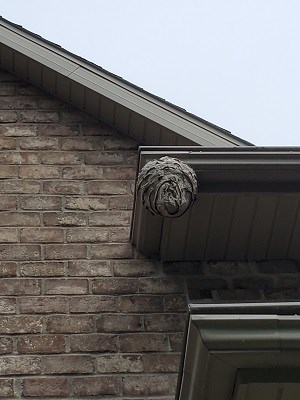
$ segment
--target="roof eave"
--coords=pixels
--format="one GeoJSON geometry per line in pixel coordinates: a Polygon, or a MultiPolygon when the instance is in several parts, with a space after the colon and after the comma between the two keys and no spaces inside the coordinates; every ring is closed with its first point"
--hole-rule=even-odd
{"type": "MultiPolygon", "coordinates": [[[[271,252],[260,243],[260,252],[249,250],[242,252],[243,256],[236,254],[227,253],[227,244],[232,242],[232,250],[235,245],[244,248],[244,243],[238,243],[240,238],[236,231],[232,237],[230,221],[223,216],[228,214],[237,224],[240,217],[246,218],[247,223],[243,227],[243,241],[251,235],[255,235],[256,229],[251,228],[255,218],[260,218],[262,226],[266,217],[265,229],[271,229],[270,234],[275,234],[272,228],[273,223],[290,232],[290,242],[296,243],[298,239],[298,229],[287,226],[292,211],[296,213],[295,219],[299,210],[297,205],[300,200],[300,148],[260,148],[250,147],[227,149],[195,147],[176,148],[140,147],[139,172],[147,163],[165,156],[178,159],[193,169],[197,177],[199,190],[196,203],[190,207],[184,215],[177,218],[169,218],[158,215],[153,215],[143,206],[140,194],[135,193],[135,198],[132,227],[132,243],[136,246],[137,250],[145,255],[158,258],[162,261],[201,261],[212,259],[219,261],[228,261],[265,260],[271,257],[280,258],[292,257],[296,259],[300,257],[298,253],[281,251],[275,246],[271,252]],[[201,252],[194,242],[199,237],[203,238],[203,248],[201,252]],[[256,205],[258,201],[258,206],[267,207],[266,214],[256,205]],[[274,197],[272,205],[268,205],[269,196],[274,197]],[[281,214],[288,212],[289,218],[283,218],[281,214]],[[279,212],[276,212],[279,202],[281,200],[279,212]],[[216,213],[212,214],[214,207],[218,207],[216,213]],[[290,201],[294,204],[295,208],[290,207],[290,201]],[[226,205],[221,201],[229,199],[226,205]],[[209,224],[207,218],[213,218],[209,224]],[[224,253],[220,250],[224,244],[224,253]],[[209,250],[204,250],[208,245],[209,240],[209,250]],[[213,237],[216,230],[217,238],[213,237]],[[274,217],[269,213],[274,212],[274,217]],[[212,223],[215,228],[211,228],[212,223]]],[[[270,246],[271,241],[266,239],[266,246],[270,246]]]]}
{"type": "MultiPolygon", "coordinates": [[[[229,132],[189,113],[181,108],[177,107],[150,93],[97,66],[26,30],[1,18],[0,23],[0,33],[1,41],[4,45],[35,63],[60,75],[78,85],[75,89],[79,92],[84,88],[106,98],[115,103],[179,135],[185,139],[196,144],[216,146],[229,146],[252,145],[248,142],[240,139],[229,132]]],[[[2,55],[1,63],[3,67],[18,75],[18,71],[12,66],[11,54],[2,55]]],[[[78,107],[79,100],[71,93],[69,98],[63,98],[78,107]]],[[[32,82],[31,77],[27,76],[28,80],[32,82]]],[[[33,83],[37,84],[37,79],[33,83]]]]}

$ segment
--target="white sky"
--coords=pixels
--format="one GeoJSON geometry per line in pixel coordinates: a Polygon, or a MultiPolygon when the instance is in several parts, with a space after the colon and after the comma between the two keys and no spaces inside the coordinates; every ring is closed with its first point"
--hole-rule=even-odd
{"type": "Polygon", "coordinates": [[[2,1],[0,12],[2,16],[87,59],[147,90],[217,125],[229,130],[234,134],[250,141],[257,145],[300,145],[300,0],[111,0],[53,0],[49,1],[27,0],[2,1]]]}

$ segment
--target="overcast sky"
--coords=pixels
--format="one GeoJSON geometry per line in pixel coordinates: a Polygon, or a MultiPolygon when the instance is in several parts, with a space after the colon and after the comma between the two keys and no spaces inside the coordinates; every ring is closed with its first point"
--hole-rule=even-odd
{"type": "Polygon", "coordinates": [[[83,57],[165,99],[257,145],[300,145],[300,0],[117,0],[53,0],[49,1],[31,0],[3,0],[0,15],[83,57]]]}

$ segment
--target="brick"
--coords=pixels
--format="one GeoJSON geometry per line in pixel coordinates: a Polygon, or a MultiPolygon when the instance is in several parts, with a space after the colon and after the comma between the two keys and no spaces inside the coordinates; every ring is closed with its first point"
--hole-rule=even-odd
{"type": "Polygon", "coordinates": [[[197,293],[202,290],[223,289],[227,289],[228,285],[225,279],[215,277],[211,278],[202,277],[197,279],[197,278],[188,279],[187,281],[187,285],[189,294],[192,298],[197,298],[197,293]]]}
{"type": "Polygon", "coordinates": [[[0,189],[1,193],[10,193],[8,194],[15,193],[25,194],[28,193],[30,194],[35,193],[39,193],[41,190],[41,183],[36,181],[10,180],[12,181],[6,180],[8,181],[4,181],[0,182],[0,189]]]}
{"type": "Polygon", "coordinates": [[[28,378],[23,380],[22,384],[23,392],[22,391],[24,397],[39,397],[43,398],[50,397],[55,397],[68,396],[69,392],[68,387],[68,379],[63,377],[57,377],[53,378],[47,377],[40,377],[38,378],[28,378]]]}
{"type": "Polygon", "coordinates": [[[73,382],[74,390],[74,394],[77,396],[96,396],[117,395],[121,393],[121,377],[103,376],[94,376],[92,377],[88,377],[74,378],[73,382]]]}
{"type": "Polygon", "coordinates": [[[111,228],[110,231],[110,241],[113,242],[129,242],[130,240],[130,228],[128,227],[117,227],[115,228],[111,228]]]}
{"type": "Polygon", "coordinates": [[[73,150],[77,151],[90,150],[101,150],[102,148],[102,140],[98,138],[93,138],[88,137],[84,138],[63,138],[62,141],[62,150],[73,150]]]}
{"type": "Polygon", "coordinates": [[[169,275],[201,275],[203,274],[202,267],[202,263],[200,262],[189,262],[183,261],[185,262],[166,262],[162,263],[163,269],[163,273],[169,275]]]}
{"type": "Polygon", "coordinates": [[[65,313],[67,312],[67,302],[66,298],[60,297],[53,297],[49,296],[45,297],[39,296],[35,297],[31,297],[27,296],[27,297],[20,298],[20,309],[21,313],[26,314],[30,314],[65,313]]]}
{"type": "Polygon", "coordinates": [[[249,274],[256,273],[256,263],[240,262],[203,262],[202,264],[204,273],[207,275],[220,275],[224,276],[243,275],[249,274]]]}
{"type": "Polygon", "coordinates": [[[261,300],[262,296],[262,294],[260,290],[254,289],[236,289],[232,290],[216,290],[217,298],[223,301],[244,301],[257,300],[255,301],[261,300]]]}
{"type": "Polygon", "coordinates": [[[17,165],[30,164],[38,164],[38,155],[34,153],[23,151],[19,152],[15,151],[16,152],[1,152],[0,155],[0,163],[3,164],[13,164],[17,165]]]}
{"type": "Polygon", "coordinates": [[[268,289],[274,288],[274,281],[271,276],[267,277],[252,276],[250,277],[240,278],[236,278],[232,280],[233,287],[237,289],[257,289],[270,288],[268,289]]]}
{"type": "Polygon", "coordinates": [[[17,272],[17,263],[13,262],[8,261],[4,262],[0,262],[0,277],[12,277],[16,276],[17,272]]]}
{"type": "Polygon", "coordinates": [[[184,344],[184,334],[182,333],[171,333],[169,336],[170,345],[171,351],[176,352],[181,352],[184,344]]]}
{"type": "Polygon", "coordinates": [[[75,294],[84,294],[88,293],[88,281],[85,279],[71,279],[73,278],[63,279],[61,278],[51,279],[50,278],[45,281],[45,294],[52,294],[61,295],[68,294],[66,295],[75,294]]]}
{"type": "Polygon", "coordinates": [[[13,379],[0,379],[0,397],[3,398],[9,398],[14,396],[13,381],[13,379]]]}
{"type": "Polygon", "coordinates": [[[115,314],[107,314],[101,315],[96,317],[96,328],[98,332],[137,332],[143,330],[143,325],[141,316],[137,315],[115,314]]]}
{"type": "Polygon", "coordinates": [[[38,131],[39,135],[47,137],[52,136],[74,136],[78,135],[78,126],[76,125],[61,124],[57,125],[52,124],[50,125],[41,125],[38,127],[38,131]]]}
{"type": "Polygon", "coordinates": [[[16,166],[2,165],[0,171],[0,179],[3,179],[16,178],[18,175],[17,167],[16,166]]]}
{"type": "Polygon", "coordinates": [[[125,226],[130,224],[130,214],[126,212],[92,212],[94,213],[90,213],[89,222],[90,226],[125,226]]]}
{"type": "Polygon", "coordinates": [[[5,111],[1,110],[0,119],[0,123],[12,123],[17,121],[18,117],[17,113],[14,111],[5,111]]]}
{"type": "Polygon", "coordinates": [[[118,296],[118,306],[117,308],[119,312],[132,313],[138,313],[159,312],[164,312],[163,296],[153,296],[135,295],[132,296],[118,296]]]}
{"type": "Polygon", "coordinates": [[[60,171],[60,167],[54,166],[45,166],[40,165],[36,166],[20,166],[19,169],[19,177],[22,179],[51,179],[60,178],[61,173],[60,171]]]}
{"type": "Polygon", "coordinates": [[[135,141],[129,138],[124,136],[124,138],[120,138],[110,137],[104,140],[104,149],[107,150],[120,150],[137,149],[138,145],[139,144],[135,141]]]}
{"type": "Polygon", "coordinates": [[[2,316],[0,320],[0,334],[13,334],[34,333],[41,333],[42,327],[42,321],[41,317],[33,316],[2,316]]]}
{"type": "Polygon", "coordinates": [[[8,96],[6,97],[0,97],[0,108],[1,110],[22,109],[34,109],[38,107],[37,102],[36,100],[29,97],[18,96],[14,96],[12,97],[8,96]]]}
{"type": "Polygon", "coordinates": [[[95,362],[95,367],[97,372],[102,373],[136,373],[143,372],[143,363],[141,355],[125,355],[119,354],[117,355],[103,355],[96,357],[95,362]]]}
{"type": "Polygon", "coordinates": [[[109,294],[113,295],[128,294],[136,293],[138,290],[138,283],[136,279],[124,278],[100,278],[92,280],[92,292],[95,294],[109,294]]]}
{"type": "Polygon", "coordinates": [[[180,359],[181,353],[150,353],[152,354],[147,354],[143,356],[143,360],[145,368],[145,372],[152,373],[165,373],[172,372],[177,373],[179,370],[180,359]]]}
{"type": "Polygon", "coordinates": [[[17,243],[18,241],[18,233],[17,229],[13,228],[0,228],[0,243],[17,243]]]}
{"type": "Polygon", "coordinates": [[[90,247],[90,254],[92,259],[114,259],[118,258],[122,259],[131,258],[133,257],[133,252],[131,244],[127,243],[117,244],[108,243],[110,244],[106,244],[92,245],[90,247]]]}
{"type": "Polygon", "coordinates": [[[16,148],[16,140],[11,138],[2,138],[1,136],[0,141],[0,150],[11,150],[16,148]]]}
{"type": "Polygon", "coordinates": [[[116,164],[123,165],[124,163],[124,157],[122,152],[100,152],[96,151],[98,152],[89,152],[89,153],[85,155],[85,162],[86,164],[107,165],[112,165],[116,164]]]}
{"type": "Polygon", "coordinates": [[[65,207],[66,209],[77,210],[87,210],[85,211],[93,210],[97,211],[99,210],[103,210],[107,209],[107,199],[105,198],[93,197],[66,197],[65,203],[65,207]]]}
{"type": "Polygon", "coordinates": [[[55,316],[51,316],[47,317],[46,324],[46,332],[49,333],[87,333],[93,331],[93,320],[91,316],[74,315],[74,316],[63,315],[61,316],[57,315],[55,316]]]}
{"type": "Polygon", "coordinates": [[[17,197],[15,196],[2,195],[4,196],[0,196],[0,210],[3,211],[13,211],[17,209],[17,197]]]}
{"type": "Polygon", "coordinates": [[[85,136],[96,136],[105,135],[116,134],[116,130],[110,126],[104,123],[98,123],[96,124],[84,124],[82,127],[82,134],[85,136]]]}
{"type": "Polygon", "coordinates": [[[90,243],[107,242],[108,240],[109,229],[97,228],[72,228],[66,230],[66,238],[67,242],[72,243],[78,243],[83,242],[90,243]]]}
{"type": "Polygon", "coordinates": [[[81,374],[93,372],[93,366],[92,357],[84,355],[58,355],[54,356],[49,356],[44,358],[43,362],[44,368],[44,372],[47,374],[67,374],[72,373],[76,374],[77,373],[81,374]]]}
{"type": "MultiPolygon", "coordinates": [[[[288,289],[295,288],[299,288],[300,278],[300,274],[288,274],[284,275],[280,275],[273,284],[271,282],[268,286],[267,284],[263,286],[261,282],[259,287],[264,288],[270,289],[275,288],[290,288],[288,289]]],[[[270,276],[271,280],[274,276],[270,276]]]]}
{"type": "Polygon", "coordinates": [[[186,312],[188,309],[188,303],[187,296],[185,295],[171,295],[165,297],[165,310],[168,312],[186,312]]]}
{"type": "Polygon", "coordinates": [[[134,180],[136,177],[136,168],[132,167],[121,166],[119,167],[106,167],[105,171],[106,173],[106,178],[110,180],[134,180]]]}
{"type": "Polygon", "coordinates": [[[15,94],[16,89],[16,85],[12,83],[6,82],[2,82],[0,85],[0,96],[10,96],[15,94]]]}
{"type": "Polygon", "coordinates": [[[138,155],[136,151],[130,152],[130,151],[125,153],[125,160],[126,164],[133,165],[136,167],[137,167],[138,161],[138,155]]]}
{"type": "Polygon", "coordinates": [[[73,109],[69,109],[71,110],[62,111],[61,114],[61,121],[64,122],[97,122],[97,120],[95,118],[91,117],[85,113],[83,112],[77,111],[73,109]]]}
{"type": "MultiPolygon", "coordinates": [[[[39,102],[39,105],[40,109],[51,110],[58,110],[66,108],[69,108],[69,105],[64,102],[57,99],[58,98],[53,98],[47,97],[49,98],[41,98],[39,102]]],[[[45,95],[44,93],[41,95],[45,95]]]]}
{"type": "Polygon", "coordinates": [[[36,226],[40,225],[40,217],[39,213],[29,212],[2,212],[1,214],[0,225],[3,226],[17,226],[15,227],[24,226],[36,226]]]}
{"type": "Polygon", "coordinates": [[[296,263],[290,260],[278,260],[274,261],[268,261],[258,262],[256,263],[257,267],[259,273],[268,274],[292,273],[296,273],[299,272],[299,268],[297,267],[296,263]]]}
{"type": "Polygon", "coordinates": [[[44,190],[45,193],[54,194],[64,194],[62,195],[81,194],[83,191],[83,184],[80,182],[74,182],[68,181],[70,182],[62,181],[52,181],[48,182],[44,182],[43,186],[44,190]]]}
{"type": "Polygon", "coordinates": [[[275,290],[265,289],[264,291],[264,295],[266,300],[273,301],[299,301],[300,299],[300,294],[299,289],[295,288],[290,288],[292,289],[273,289],[275,290]]]}
{"type": "Polygon", "coordinates": [[[21,149],[30,150],[55,150],[59,148],[59,142],[57,138],[49,138],[37,137],[35,138],[31,137],[28,137],[24,138],[20,138],[19,143],[19,145],[21,149]]]}
{"type": "Polygon", "coordinates": [[[39,260],[41,256],[40,250],[40,246],[36,245],[20,245],[16,244],[18,245],[0,245],[0,260],[18,260],[22,261],[31,260],[39,260]]]}
{"type": "Polygon", "coordinates": [[[123,380],[123,391],[124,395],[139,396],[160,395],[173,394],[172,388],[170,382],[168,375],[141,375],[139,376],[125,376],[123,380]]]}
{"type": "Polygon", "coordinates": [[[31,85],[24,82],[21,82],[19,86],[18,93],[22,95],[35,96],[39,96],[44,94],[44,92],[40,89],[36,87],[31,85]]]}
{"type": "Polygon", "coordinates": [[[39,280],[35,279],[24,279],[8,278],[4,280],[3,280],[1,284],[1,295],[36,295],[40,294],[40,284],[39,280]]]}
{"type": "Polygon", "coordinates": [[[34,356],[2,356],[0,359],[0,375],[4,376],[5,375],[26,375],[41,374],[41,358],[34,356]]]}
{"type": "Polygon", "coordinates": [[[17,345],[18,352],[21,354],[42,354],[61,353],[65,352],[65,339],[63,335],[34,335],[32,336],[23,336],[18,338],[17,345]]]}
{"type": "Polygon", "coordinates": [[[140,287],[139,289],[141,293],[160,293],[164,294],[171,293],[179,293],[183,291],[182,286],[182,280],[177,279],[168,277],[169,278],[145,278],[141,279],[140,283],[140,287]]]}
{"type": "Polygon", "coordinates": [[[64,241],[64,237],[63,230],[58,228],[51,228],[47,227],[49,228],[24,228],[20,229],[20,241],[24,243],[61,243],[64,241]]]}
{"type": "Polygon", "coordinates": [[[62,262],[27,262],[29,263],[24,263],[20,264],[20,276],[31,276],[35,277],[52,276],[64,276],[64,263],[62,262]]]}
{"type": "Polygon", "coordinates": [[[47,226],[85,226],[86,224],[86,217],[85,213],[69,212],[46,212],[48,213],[44,213],[43,217],[44,223],[47,226]]]}
{"type": "Polygon", "coordinates": [[[169,350],[168,339],[167,335],[159,333],[132,333],[130,334],[124,334],[120,335],[120,351],[129,353],[146,352],[163,352],[169,350]]]}
{"type": "Polygon", "coordinates": [[[127,182],[123,181],[117,181],[119,182],[111,181],[97,181],[95,182],[88,182],[86,186],[87,193],[91,195],[99,194],[100,195],[124,195],[128,194],[128,186],[127,182]]]}
{"type": "Polygon", "coordinates": [[[14,124],[10,125],[8,125],[0,126],[0,130],[1,136],[12,137],[23,137],[36,136],[37,132],[37,126],[35,125],[30,125],[22,124],[20,125],[14,124]]]}
{"type": "MultiPolygon", "coordinates": [[[[188,295],[190,299],[201,299],[205,297],[207,295],[211,296],[211,289],[218,289],[218,280],[207,280],[201,285],[198,284],[199,280],[195,280],[189,279],[187,285],[188,283],[188,295]],[[209,285],[209,282],[211,282],[211,285],[209,285]]],[[[222,282],[220,279],[220,286],[222,289],[222,282]]],[[[226,284],[224,281],[224,288],[226,288],[226,284]]]]}
{"type": "Polygon", "coordinates": [[[186,314],[152,314],[150,315],[144,315],[145,330],[153,332],[174,332],[183,331],[185,327],[186,321],[186,314]]]}
{"type": "Polygon", "coordinates": [[[65,244],[63,245],[45,245],[45,259],[61,260],[63,259],[68,260],[72,259],[85,258],[87,257],[87,249],[85,245],[77,244],[75,245],[65,244]]]}
{"type": "Polygon", "coordinates": [[[22,111],[20,114],[20,122],[39,123],[59,122],[59,117],[58,112],[54,112],[48,111],[47,112],[43,111],[35,111],[32,110],[28,111],[22,111]]]}
{"type": "Polygon", "coordinates": [[[7,354],[12,353],[13,349],[13,339],[8,337],[0,337],[0,354],[7,354]]]}
{"type": "Polygon", "coordinates": [[[84,261],[70,261],[68,264],[68,276],[91,276],[108,277],[113,275],[112,268],[110,262],[108,261],[82,260],[84,261]]]}
{"type": "Polygon", "coordinates": [[[0,109],[3,110],[9,110],[14,109],[12,110],[19,109],[37,109],[38,105],[36,100],[26,96],[16,96],[10,97],[12,96],[8,96],[6,97],[0,97],[0,109]]]}
{"type": "Polygon", "coordinates": [[[86,353],[84,352],[106,353],[117,352],[118,348],[118,336],[111,334],[89,334],[87,335],[74,335],[70,336],[70,348],[71,352],[81,352],[86,353]]]}
{"type": "Polygon", "coordinates": [[[115,296],[94,296],[88,295],[90,296],[75,296],[69,299],[69,307],[71,313],[94,313],[109,312],[113,312],[117,310],[116,305],[116,300],[115,296]]]}
{"type": "Polygon", "coordinates": [[[60,151],[62,152],[47,152],[46,154],[42,154],[41,157],[41,162],[42,164],[55,165],[59,165],[78,164],[82,163],[82,156],[80,153],[70,152],[60,151]]]}
{"type": "Polygon", "coordinates": [[[158,270],[158,266],[155,261],[139,260],[119,260],[114,262],[114,275],[117,277],[146,277],[154,275],[158,270]]]}
{"type": "Polygon", "coordinates": [[[62,201],[61,197],[57,196],[22,196],[21,199],[21,208],[25,210],[60,210],[62,207],[62,201]]]}
{"type": "Polygon", "coordinates": [[[133,196],[122,196],[118,197],[114,197],[109,200],[109,209],[113,210],[117,209],[118,210],[132,210],[133,208],[133,196]]]}
{"type": "Polygon", "coordinates": [[[12,298],[6,298],[0,297],[0,314],[12,314],[16,313],[16,299],[12,298]]]}
{"type": "Polygon", "coordinates": [[[204,290],[199,290],[193,293],[194,292],[189,292],[188,294],[188,298],[194,300],[196,300],[200,302],[208,302],[208,303],[212,302],[213,296],[214,293],[214,300],[218,291],[216,290],[210,290],[206,289],[204,290]]]}
{"type": "Polygon", "coordinates": [[[84,166],[83,166],[64,167],[62,173],[63,179],[80,180],[85,180],[102,179],[103,177],[103,169],[102,167],[86,165],[84,166]]]}

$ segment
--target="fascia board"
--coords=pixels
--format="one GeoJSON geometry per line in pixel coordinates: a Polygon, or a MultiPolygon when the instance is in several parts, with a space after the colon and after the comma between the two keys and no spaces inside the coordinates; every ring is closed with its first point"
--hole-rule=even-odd
{"type": "Polygon", "coordinates": [[[22,30],[21,31],[2,20],[0,22],[0,35],[2,43],[41,64],[110,99],[122,105],[191,140],[197,143],[219,146],[245,145],[245,141],[230,134],[214,128],[214,127],[201,122],[199,118],[194,118],[187,113],[181,112],[179,108],[173,108],[165,102],[161,102],[156,98],[114,77],[99,68],[95,68],[90,64],[83,61],[62,50],[57,47],[31,36],[22,30]]]}
{"type": "Polygon", "coordinates": [[[11,30],[4,27],[0,24],[0,34],[1,42],[5,45],[15,50],[41,64],[48,67],[61,74],[65,76],[69,76],[78,66],[77,64],[54,52],[50,52],[48,48],[29,39],[11,30]]]}
{"type": "MultiPolygon", "coordinates": [[[[163,106],[159,105],[152,98],[151,100],[145,96],[141,96],[130,89],[112,82],[107,78],[82,68],[78,68],[68,76],[72,79],[86,87],[106,97],[159,124],[197,143],[200,139],[201,143],[207,146],[213,145],[224,146],[231,146],[227,139],[222,138],[219,132],[215,130],[212,132],[199,125],[193,123],[183,116],[178,116],[179,113],[175,113],[163,106]]],[[[233,142],[231,144],[237,144],[233,142]]]]}
{"type": "Polygon", "coordinates": [[[233,151],[229,148],[220,150],[202,147],[187,147],[183,148],[169,147],[164,148],[156,147],[152,147],[140,146],[140,152],[141,156],[145,162],[149,159],[159,158],[166,155],[171,157],[178,158],[182,161],[187,163],[192,166],[203,165],[214,166],[222,168],[225,165],[239,166],[244,167],[245,165],[266,166],[291,166],[300,165],[300,148],[292,148],[284,150],[280,148],[274,149],[275,148],[241,147],[237,148],[237,151],[233,151]]]}
{"type": "Polygon", "coordinates": [[[300,368],[300,347],[299,343],[300,331],[300,316],[296,315],[279,316],[275,315],[240,315],[191,315],[187,337],[181,384],[177,394],[177,400],[232,400],[232,391],[234,387],[237,373],[240,369],[249,368],[300,368]],[[217,395],[218,386],[222,387],[222,391],[217,395]]]}
{"type": "Polygon", "coordinates": [[[227,351],[277,350],[280,348],[280,342],[281,338],[278,329],[278,320],[277,316],[267,315],[260,316],[254,315],[193,315],[191,318],[197,327],[205,346],[211,351],[227,351]]]}
{"type": "Polygon", "coordinates": [[[205,345],[210,351],[221,351],[225,352],[238,351],[264,351],[268,350],[279,351],[290,349],[300,349],[300,315],[221,315],[192,315],[191,320],[196,326],[205,345]]]}

